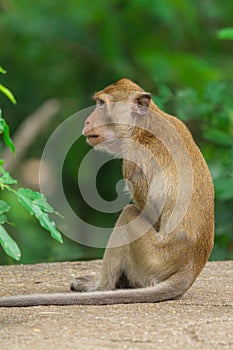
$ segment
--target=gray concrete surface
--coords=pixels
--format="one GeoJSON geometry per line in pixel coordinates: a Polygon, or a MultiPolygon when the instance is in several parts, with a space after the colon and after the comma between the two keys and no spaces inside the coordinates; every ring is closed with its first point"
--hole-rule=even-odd
{"type": "MultiPolygon", "coordinates": [[[[158,350],[175,349],[195,349],[224,350],[233,349],[233,261],[208,263],[202,273],[192,287],[180,300],[170,301],[154,304],[143,304],[104,306],[48,306],[21,308],[0,308],[0,349],[27,350],[47,349],[52,350],[67,349],[82,349],[86,350],[95,349],[154,349],[158,350]]],[[[0,296],[19,294],[59,292],[69,292],[69,284],[73,276],[84,275],[91,272],[97,274],[101,266],[100,260],[87,262],[42,264],[19,266],[0,266],[0,296]]]]}

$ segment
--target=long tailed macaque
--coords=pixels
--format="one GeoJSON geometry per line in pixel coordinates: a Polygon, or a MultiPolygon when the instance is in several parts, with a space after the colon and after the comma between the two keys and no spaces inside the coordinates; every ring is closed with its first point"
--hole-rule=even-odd
{"type": "Polygon", "coordinates": [[[161,111],[153,102],[150,94],[128,79],[122,79],[95,94],[96,107],[85,122],[83,133],[90,145],[108,152],[121,154],[123,158],[123,174],[133,198],[133,203],[124,208],[115,226],[104,255],[101,277],[96,283],[90,276],[77,278],[71,283],[71,289],[76,293],[40,294],[0,298],[0,306],[66,305],[73,304],[153,303],[181,297],[188,290],[202,270],[212,250],[214,235],[214,193],[212,181],[206,162],[185,125],[178,119],[161,111]]]}

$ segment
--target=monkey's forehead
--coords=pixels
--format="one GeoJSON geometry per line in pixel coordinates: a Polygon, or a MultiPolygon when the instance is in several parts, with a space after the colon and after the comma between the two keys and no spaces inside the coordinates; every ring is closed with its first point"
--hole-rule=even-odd
{"type": "Polygon", "coordinates": [[[136,97],[142,93],[143,92],[137,91],[130,91],[120,90],[109,93],[108,94],[103,91],[105,90],[103,90],[94,94],[92,97],[95,101],[99,99],[100,99],[107,103],[123,102],[125,103],[132,102],[134,99],[136,97]]]}
{"type": "MultiPolygon", "coordinates": [[[[114,83],[109,85],[102,90],[97,93],[98,94],[102,93],[100,94],[114,95],[118,93],[119,92],[125,92],[123,93],[132,92],[143,92],[144,90],[137,85],[137,84],[126,78],[123,78],[114,83]]],[[[95,93],[94,97],[95,99],[95,95],[96,95],[95,93]]]]}
{"type": "Polygon", "coordinates": [[[106,89],[123,89],[131,91],[143,91],[143,89],[138,85],[134,82],[127,78],[123,78],[117,81],[117,82],[110,85],[105,88],[106,89]]]}

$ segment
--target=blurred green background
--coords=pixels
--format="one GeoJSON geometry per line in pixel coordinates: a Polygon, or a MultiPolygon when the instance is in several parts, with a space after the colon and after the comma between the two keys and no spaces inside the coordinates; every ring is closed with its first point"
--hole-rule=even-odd
{"type": "MultiPolygon", "coordinates": [[[[58,98],[61,103],[61,108],[54,119],[47,125],[33,141],[24,156],[12,171],[12,175],[18,179],[21,185],[37,189],[37,166],[47,139],[56,126],[73,113],[92,104],[91,97],[94,92],[122,77],[128,77],[153,94],[155,103],[169,113],[176,115],[186,123],[203,153],[213,176],[216,194],[216,229],[215,246],[210,259],[233,259],[233,105],[232,74],[233,41],[227,40],[219,40],[216,33],[219,29],[231,26],[233,17],[231,0],[175,0],[127,0],[123,1],[103,0],[88,1],[78,0],[33,0],[0,0],[0,65],[8,71],[7,75],[1,77],[1,82],[13,91],[19,103],[14,107],[1,95],[1,105],[4,115],[11,127],[12,134],[17,133],[18,126],[43,103],[52,97],[58,98]]],[[[17,227],[7,228],[19,245],[22,251],[21,263],[98,258],[102,256],[103,250],[82,246],[66,238],[63,245],[53,240],[8,194],[4,194],[4,198],[11,203],[14,209],[10,216],[17,227]]],[[[89,149],[84,140],[80,138],[78,148],[74,145],[67,156],[64,174],[64,187],[72,207],[96,225],[112,225],[118,214],[108,215],[92,211],[81,199],[76,179],[76,164],[80,161],[81,153],[85,154],[89,149]]],[[[106,165],[98,183],[100,193],[106,199],[112,200],[115,195],[115,183],[121,177],[119,161],[115,160],[106,165]]],[[[0,249],[0,264],[16,263],[0,249]]]]}

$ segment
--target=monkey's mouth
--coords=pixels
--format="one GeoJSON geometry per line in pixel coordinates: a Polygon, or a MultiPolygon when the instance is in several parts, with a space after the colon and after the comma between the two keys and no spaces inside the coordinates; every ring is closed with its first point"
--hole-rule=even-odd
{"type": "Polygon", "coordinates": [[[99,143],[100,142],[99,137],[99,135],[95,134],[91,134],[87,136],[87,139],[89,144],[94,146],[95,145],[99,143]]]}
{"type": "Polygon", "coordinates": [[[98,135],[92,134],[94,135],[88,135],[87,138],[90,139],[95,139],[99,137],[99,135],[98,135]]]}

